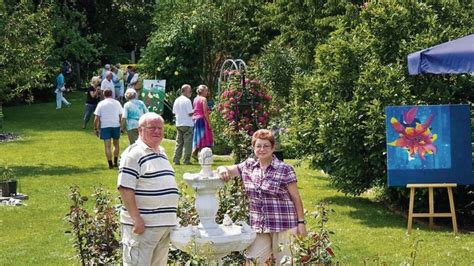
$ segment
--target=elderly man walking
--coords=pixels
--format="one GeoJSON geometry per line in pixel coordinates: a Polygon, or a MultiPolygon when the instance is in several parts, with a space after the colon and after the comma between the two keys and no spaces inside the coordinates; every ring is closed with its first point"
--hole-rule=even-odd
{"type": "Polygon", "coordinates": [[[113,78],[113,74],[111,71],[107,71],[105,75],[105,78],[102,80],[100,90],[102,91],[102,95],[104,93],[105,89],[110,89],[112,92],[112,98],[114,99],[116,98],[115,91],[115,87],[112,78],[113,78]]]}
{"type": "Polygon", "coordinates": [[[186,84],[181,87],[181,96],[176,99],[173,105],[173,112],[176,117],[176,127],[177,129],[176,144],[173,161],[174,163],[179,165],[183,150],[184,146],[184,164],[190,164],[190,161],[192,149],[193,125],[192,114],[193,116],[193,109],[192,104],[190,99],[191,95],[191,85],[186,84]]]}
{"type": "Polygon", "coordinates": [[[149,112],[140,117],[139,124],[139,139],[122,153],[119,170],[118,181],[118,189],[120,193],[123,205],[121,209],[120,218],[122,225],[123,265],[167,265],[170,240],[170,232],[177,223],[176,215],[179,196],[179,193],[175,179],[175,174],[164,150],[160,145],[164,137],[164,121],[161,116],[153,112],[149,112]]]}
{"type": "Polygon", "coordinates": [[[119,151],[119,140],[121,131],[120,130],[121,122],[123,111],[121,104],[116,100],[112,96],[112,90],[108,88],[103,91],[105,99],[98,104],[94,113],[95,115],[94,123],[96,134],[101,139],[104,141],[104,145],[105,153],[108,163],[110,169],[117,167],[119,151]],[[113,140],[114,150],[113,148],[114,161],[112,164],[111,138],[113,140]]]}

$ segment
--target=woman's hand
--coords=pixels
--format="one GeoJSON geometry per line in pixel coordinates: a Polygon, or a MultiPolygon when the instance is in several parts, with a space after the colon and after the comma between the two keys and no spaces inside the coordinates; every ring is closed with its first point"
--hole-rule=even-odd
{"type": "Polygon", "coordinates": [[[306,236],[307,234],[306,228],[305,224],[300,223],[299,225],[298,223],[297,230],[297,235],[300,236],[306,236]]]}
{"type": "Polygon", "coordinates": [[[224,166],[219,166],[217,169],[217,174],[220,178],[226,182],[231,178],[230,172],[228,168],[224,166]]]}

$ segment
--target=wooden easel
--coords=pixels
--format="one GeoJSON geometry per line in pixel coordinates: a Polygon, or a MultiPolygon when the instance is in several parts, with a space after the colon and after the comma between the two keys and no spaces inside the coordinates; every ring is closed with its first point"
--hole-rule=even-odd
{"type": "Polygon", "coordinates": [[[408,213],[408,234],[411,234],[413,218],[420,217],[429,217],[429,229],[432,229],[433,225],[433,217],[451,217],[452,219],[453,230],[456,235],[457,233],[457,226],[455,210],[452,188],[458,185],[454,183],[446,183],[444,184],[407,184],[407,188],[410,188],[409,215],[408,213]],[[448,193],[449,200],[450,206],[450,213],[434,213],[434,203],[433,188],[446,188],[448,193]],[[415,188],[428,188],[429,192],[429,213],[413,213],[414,202],[415,188]]]}

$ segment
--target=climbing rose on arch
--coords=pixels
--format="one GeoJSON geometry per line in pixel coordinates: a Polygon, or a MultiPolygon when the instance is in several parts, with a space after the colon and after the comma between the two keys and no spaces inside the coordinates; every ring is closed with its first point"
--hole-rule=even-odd
{"type": "Polygon", "coordinates": [[[253,79],[245,79],[245,88],[242,87],[241,80],[241,76],[239,72],[234,70],[224,72],[224,74],[228,75],[228,80],[223,83],[223,91],[220,96],[217,110],[226,122],[224,128],[226,135],[243,131],[250,136],[257,130],[261,128],[266,128],[268,124],[270,116],[269,109],[272,96],[268,94],[266,88],[259,80],[253,79]]]}

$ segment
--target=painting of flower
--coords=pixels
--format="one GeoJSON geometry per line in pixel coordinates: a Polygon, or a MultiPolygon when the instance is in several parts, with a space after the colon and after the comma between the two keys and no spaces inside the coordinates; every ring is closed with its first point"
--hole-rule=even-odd
{"type": "Polygon", "coordinates": [[[389,106],[385,108],[386,118],[387,169],[389,186],[396,186],[414,183],[446,183],[469,184],[474,183],[472,172],[471,135],[470,114],[469,105],[427,105],[425,106],[389,106]]]}
{"type": "Polygon", "coordinates": [[[399,122],[395,117],[390,118],[390,122],[394,130],[399,134],[399,138],[389,143],[389,145],[398,147],[407,150],[409,156],[414,157],[416,153],[421,160],[425,160],[425,154],[429,154],[431,155],[435,154],[437,149],[434,142],[437,138],[437,134],[432,134],[429,128],[433,118],[431,114],[423,124],[415,122],[416,115],[418,108],[414,107],[408,111],[403,113],[403,121],[399,122]]]}

